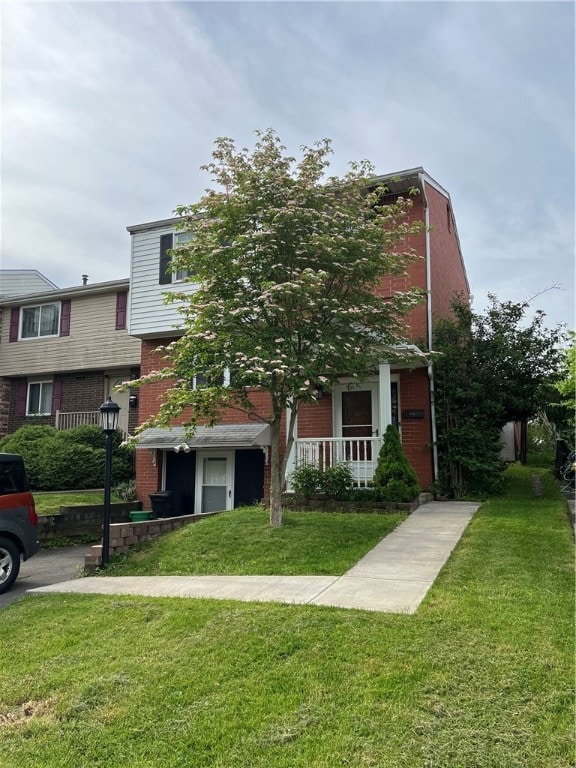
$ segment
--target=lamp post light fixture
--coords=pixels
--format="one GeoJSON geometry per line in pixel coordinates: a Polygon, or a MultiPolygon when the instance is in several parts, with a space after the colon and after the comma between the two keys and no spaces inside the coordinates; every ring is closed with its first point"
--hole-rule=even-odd
{"type": "Polygon", "coordinates": [[[109,396],[107,401],[100,406],[100,425],[106,436],[105,471],[104,500],[103,539],[102,554],[102,566],[106,567],[109,557],[110,519],[111,472],[112,466],[112,437],[117,427],[120,408],[109,396]]]}

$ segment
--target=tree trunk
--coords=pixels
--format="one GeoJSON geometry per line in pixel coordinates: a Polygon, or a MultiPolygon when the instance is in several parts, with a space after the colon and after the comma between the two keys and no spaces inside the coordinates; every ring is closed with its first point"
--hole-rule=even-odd
{"type": "Polygon", "coordinates": [[[281,412],[274,415],[274,419],[271,423],[271,455],[270,459],[271,469],[270,496],[270,525],[278,527],[282,525],[282,504],[281,500],[282,486],[282,464],[280,458],[280,436],[281,412]]]}

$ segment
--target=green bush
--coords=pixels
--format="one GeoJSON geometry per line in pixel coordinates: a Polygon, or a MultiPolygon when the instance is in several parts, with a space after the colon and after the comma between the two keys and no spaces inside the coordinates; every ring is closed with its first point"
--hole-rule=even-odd
{"type": "Polygon", "coordinates": [[[326,494],[333,498],[341,499],[353,485],[353,479],[350,467],[346,464],[339,464],[329,467],[324,470],[310,464],[301,464],[295,469],[290,478],[295,491],[306,496],[317,492],[326,494]]]}
{"type": "Polygon", "coordinates": [[[374,486],[383,501],[401,503],[406,503],[414,500],[419,495],[419,486],[416,473],[409,463],[402,448],[398,431],[394,426],[389,425],[386,430],[383,443],[379,453],[377,464],[373,480],[374,486]]]}
{"type": "MultiPolygon", "coordinates": [[[[61,431],[49,426],[24,426],[0,442],[0,451],[21,454],[24,458],[31,487],[36,490],[73,490],[102,487],[105,479],[105,435],[99,427],[85,425],[74,429],[61,431]]],[[[133,453],[131,449],[120,445],[123,435],[118,431],[113,437],[112,482],[116,484],[130,480],[134,477],[133,453]]]]}
{"type": "Polygon", "coordinates": [[[114,495],[122,500],[122,501],[127,502],[135,501],[137,497],[136,494],[136,485],[135,480],[131,479],[120,483],[113,488],[114,495]]]}
{"type": "Polygon", "coordinates": [[[319,491],[320,487],[320,478],[322,473],[320,469],[310,464],[303,463],[298,465],[296,469],[290,474],[290,479],[295,491],[306,496],[319,491]]]}
{"type": "Polygon", "coordinates": [[[69,442],[58,435],[41,441],[39,453],[38,488],[44,490],[69,490],[102,487],[104,483],[104,451],[79,443],[69,442]]]}
{"type": "Polygon", "coordinates": [[[353,477],[350,467],[346,464],[340,464],[329,467],[320,474],[320,491],[325,493],[334,498],[341,499],[343,494],[350,490],[353,484],[353,477]]]}
{"type": "Polygon", "coordinates": [[[19,454],[23,456],[27,472],[28,480],[32,488],[39,488],[39,471],[40,461],[38,456],[40,447],[43,440],[51,437],[57,433],[56,428],[48,425],[28,425],[20,428],[15,432],[0,440],[0,452],[19,454]]]}

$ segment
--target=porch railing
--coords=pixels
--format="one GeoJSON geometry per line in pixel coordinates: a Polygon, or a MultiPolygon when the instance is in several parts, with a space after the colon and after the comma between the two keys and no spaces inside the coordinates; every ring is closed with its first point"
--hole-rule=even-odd
{"type": "Polygon", "coordinates": [[[73,428],[84,425],[99,425],[100,421],[99,420],[100,415],[99,411],[75,412],[66,412],[56,411],[56,421],[55,425],[57,429],[62,430],[72,429],[73,428]]]}
{"type": "MultiPolygon", "coordinates": [[[[66,430],[85,425],[93,425],[100,426],[100,413],[97,409],[96,411],[76,412],[66,412],[56,411],[56,418],[55,425],[58,430],[66,430]]],[[[127,438],[127,431],[120,426],[118,426],[124,437],[127,438]]]]}
{"type": "Polygon", "coordinates": [[[312,439],[296,438],[295,443],[295,462],[296,466],[304,463],[324,469],[339,464],[348,464],[352,472],[355,484],[358,488],[370,484],[373,478],[379,452],[382,442],[381,438],[365,438],[320,438],[312,439]]]}

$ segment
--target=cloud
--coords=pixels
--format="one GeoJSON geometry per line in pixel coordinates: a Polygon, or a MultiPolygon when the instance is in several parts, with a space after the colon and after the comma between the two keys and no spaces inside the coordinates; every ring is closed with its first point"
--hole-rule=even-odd
{"type": "Polygon", "coordinates": [[[542,297],[555,319],[571,319],[574,186],[574,7],[567,3],[177,3],[167,2],[65,3],[9,3],[2,6],[2,267],[38,268],[59,285],[77,284],[85,271],[93,282],[128,275],[129,244],[125,226],[168,217],[176,205],[198,199],[210,179],[198,167],[209,160],[214,138],[223,134],[234,138],[239,146],[252,145],[256,128],[274,127],[292,152],[323,137],[333,138],[335,173],[345,172],[348,161],[369,158],[381,174],[421,165],[451,193],[472,291],[479,295],[489,288],[503,298],[532,295],[544,284],[562,282],[565,299],[542,297]]]}

